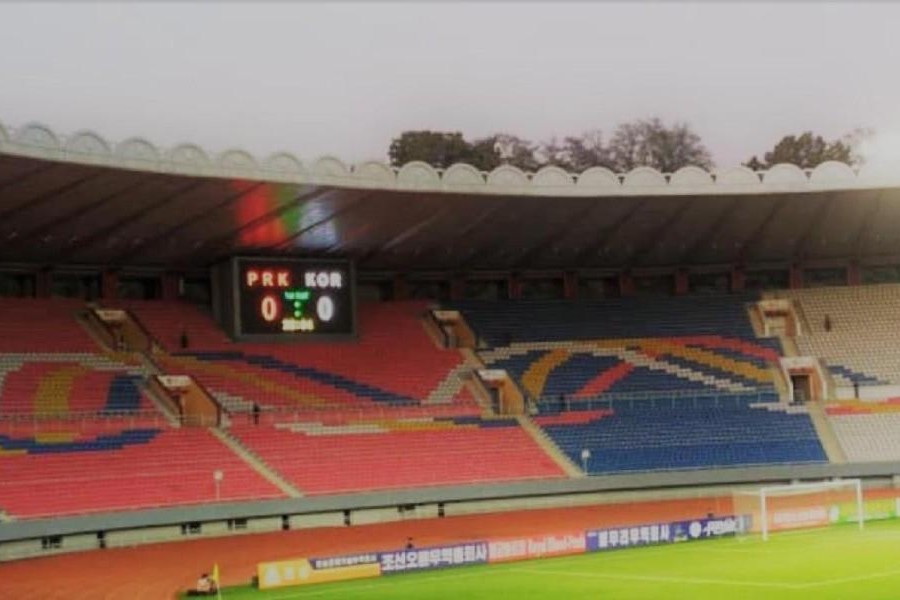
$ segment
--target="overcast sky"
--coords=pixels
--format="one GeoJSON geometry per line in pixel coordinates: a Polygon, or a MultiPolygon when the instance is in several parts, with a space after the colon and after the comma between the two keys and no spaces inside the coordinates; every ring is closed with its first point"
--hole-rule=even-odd
{"type": "Polygon", "coordinates": [[[191,140],[215,151],[241,146],[259,155],[289,149],[306,162],[329,153],[351,162],[385,157],[391,137],[406,129],[460,130],[469,138],[502,131],[540,140],[596,128],[611,131],[619,122],[656,115],[668,121],[687,121],[701,135],[720,167],[731,166],[770,148],[783,134],[811,130],[834,138],[862,125],[887,133],[900,132],[900,5],[888,3],[677,3],[639,4],[535,2],[317,3],[53,3],[21,4],[0,0],[0,121],[9,128],[40,120],[63,134],[89,128],[114,141],[139,134],[164,147],[191,140]]]}

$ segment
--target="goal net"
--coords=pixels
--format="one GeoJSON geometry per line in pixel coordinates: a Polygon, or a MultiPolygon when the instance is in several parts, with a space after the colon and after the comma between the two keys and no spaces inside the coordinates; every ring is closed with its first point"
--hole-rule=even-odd
{"type": "Polygon", "coordinates": [[[767,540],[770,534],[780,531],[805,528],[822,527],[839,523],[857,523],[861,530],[865,522],[861,481],[857,479],[842,480],[763,487],[753,490],[738,490],[733,493],[734,515],[744,517],[744,533],[760,533],[763,540],[767,540]]]}

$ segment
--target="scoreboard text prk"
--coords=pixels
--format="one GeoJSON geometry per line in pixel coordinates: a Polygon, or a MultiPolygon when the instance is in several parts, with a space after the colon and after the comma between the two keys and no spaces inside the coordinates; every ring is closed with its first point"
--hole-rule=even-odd
{"type": "Polygon", "coordinates": [[[243,334],[353,334],[351,274],[348,264],[316,264],[312,261],[283,262],[241,261],[239,269],[240,286],[241,329],[243,334]]]}

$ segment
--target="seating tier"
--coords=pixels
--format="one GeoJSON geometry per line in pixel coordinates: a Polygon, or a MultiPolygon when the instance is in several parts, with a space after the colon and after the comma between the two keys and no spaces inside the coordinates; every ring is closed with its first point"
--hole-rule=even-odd
{"type": "Polygon", "coordinates": [[[241,409],[255,402],[265,406],[285,406],[359,403],[364,404],[381,401],[393,404],[444,403],[472,403],[472,397],[462,384],[459,373],[465,366],[458,352],[438,349],[425,333],[420,318],[428,306],[422,302],[405,302],[362,304],[359,310],[359,340],[343,343],[263,344],[230,342],[203,310],[182,303],[162,302],[140,302],[125,305],[174,356],[165,359],[167,370],[192,374],[226,405],[241,409]],[[189,348],[180,348],[181,331],[187,331],[189,348]]]}
{"type": "Polygon", "coordinates": [[[307,423],[269,427],[248,425],[234,427],[232,433],[244,444],[306,494],[328,494],[411,487],[477,483],[563,477],[563,472],[513,419],[486,420],[474,416],[421,419],[372,421],[347,421],[333,424],[307,423]]]}
{"type": "Polygon", "coordinates": [[[216,498],[213,471],[222,470],[225,476],[220,489],[222,501],[243,500],[280,497],[281,493],[207,431],[199,429],[169,430],[154,428],[111,428],[107,427],[84,427],[76,432],[59,431],[43,435],[28,434],[26,427],[20,432],[0,433],[0,509],[18,518],[30,518],[213,502],[216,498]]]}
{"type": "Polygon", "coordinates": [[[827,462],[827,458],[816,433],[809,415],[796,409],[792,412],[770,408],[735,406],[730,408],[692,407],[685,403],[673,408],[654,406],[614,407],[604,414],[579,422],[562,423],[542,420],[555,417],[536,417],[537,421],[554,441],[576,464],[580,464],[582,449],[590,449],[589,472],[596,474],[623,472],[727,467],[781,463],[804,463],[827,462]]]}

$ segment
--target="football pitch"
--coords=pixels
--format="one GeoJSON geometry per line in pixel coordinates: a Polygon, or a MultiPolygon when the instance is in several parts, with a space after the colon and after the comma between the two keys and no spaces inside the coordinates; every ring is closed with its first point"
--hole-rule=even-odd
{"type": "Polygon", "coordinates": [[[492,599],[513,598],[616,599],[752,599],[813,598],[818,599],[900,599],[900,521],[869,522],[862,533],[853,525],[777,534],[767,542],[754,538],[724,538],[650,547],[625,549],[566,557],[438,570],[298,588],[284,588],[262,592],[246,586],[224,589],[221,597],[231,600],[289,600],[309,598],[332,599],[492,599]]]}

